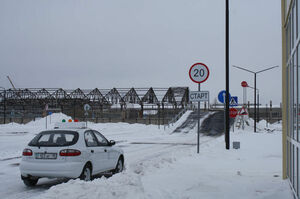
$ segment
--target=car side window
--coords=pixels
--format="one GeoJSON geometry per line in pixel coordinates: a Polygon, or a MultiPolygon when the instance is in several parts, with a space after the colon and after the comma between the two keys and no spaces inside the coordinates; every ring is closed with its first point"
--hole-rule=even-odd
{"type": "Polygon", "coordinates": [[[85,142],[87,147],[93,147],[98,146],[97,140],[96,140],[95,136],[94,136],[92,131],[86,131],[84,134],[85,142]]]}
{"type": "Polygon", "coordinates": [[[98,141],[98,145],[101,146],[108,146],[108,142],[106,138],[100,133],[96,131],[94,131],[94,135],[95,135],[98,141]]]}

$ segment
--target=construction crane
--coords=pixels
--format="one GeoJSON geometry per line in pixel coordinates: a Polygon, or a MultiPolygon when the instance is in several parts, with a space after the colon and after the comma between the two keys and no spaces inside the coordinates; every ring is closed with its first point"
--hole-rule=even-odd
{"type": "Polygon", "coordinates": [[[14,90],[16,90],[16,89],[9,76],[7,76],[8,79],[14,90]]]}
{"type": "Polygon", "coordinates": [[[7,76],[8,79],[13,88],[13,90],[14,90],[16,95],[19,97],[21,97],[21,96],[17,89],[16,89],[9,76],[7,76]]]}
{"type": "MultiPolygon", "coordinates": [[[[13,88],[13,89],[15,92],[15,94],[19,97],[21,97],[20,93],[18,92],[11,80],[9,76],[7,76],[8,79],[13,88]]],[[[11,112],[12,115],[12,113],[15,114],[15,112],[11,112]]],[[[18,112],[16,112],[20,114],[22,113],[18,112]]],[[[24,117],[24,112],[23,115],[24,117]]]]}

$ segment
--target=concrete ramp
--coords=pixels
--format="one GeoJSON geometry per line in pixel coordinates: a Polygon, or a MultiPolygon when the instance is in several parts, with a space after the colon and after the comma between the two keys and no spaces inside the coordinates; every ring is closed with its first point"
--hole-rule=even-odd
{"type": "MultiPolygon", "coordinates": [[[[202,133],[209,136],[215,136],[222,135],[224,132],[225,122],[224,111],[218,111],[210,115],[202,122],[200,130],[200,133],[202,133]]],[[[234,120],[232,117],[230,120],[230,127],[233,125],[234,121],[234,120]]]]}
{"type": "MultiPolygon", "coordinates": [[[[218,136],[224,134],[224,122],[225,124],[224,117],[224,111],[219,111],[215,112],[200,112],[200,118],[202,118],[207,117],[202,121],[201,119],[200,133],[204,134],[208,136],[218,136]]],[[[197,128],[197,120],[198,122],[197,110],[189,114],[189,115],[184,122],[175,129],[172,133],[187,133],[191,132],[192,129],[197,128]]],[[[230,122],[230,127],[233,125],[234,121],[231,117],[230,122]]]]}
{"type": "MultiPolygon", "coordinates": [[[[189,133],[197,124],[198,118],[197,113],[198,115],[197,111],[192,111],[194,112],[190,113],[186,120],[179,126],[172,132],[174,133],[189,133]]],[[[207,114],[209,113],[207,112],[200,112],[200,118],[202,118],[207,114]]]]}

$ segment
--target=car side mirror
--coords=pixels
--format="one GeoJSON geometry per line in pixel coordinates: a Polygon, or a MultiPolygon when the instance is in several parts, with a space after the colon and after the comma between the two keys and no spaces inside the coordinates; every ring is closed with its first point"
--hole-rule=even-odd
{"type": "Polygon", "coordinates": [[[117,143],[113,140],[110,140],[109,143],[110,146],[112,146],[116,144],[117,143]]]}

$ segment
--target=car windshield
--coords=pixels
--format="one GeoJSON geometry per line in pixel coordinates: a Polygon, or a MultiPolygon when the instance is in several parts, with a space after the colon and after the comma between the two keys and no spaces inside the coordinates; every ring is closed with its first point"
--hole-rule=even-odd
{"type": "Polygon", "coordinates": [[[68,146],[72,145],[76,143],[78,139],[78,133],[74,131],[56,130],[54,131],[44,131],[38,134],[29,144],[29,146],[50,146],[48,147],[55,146],[68,146]]]}

